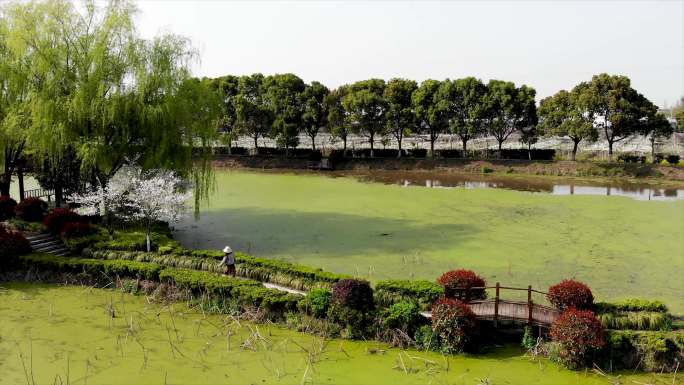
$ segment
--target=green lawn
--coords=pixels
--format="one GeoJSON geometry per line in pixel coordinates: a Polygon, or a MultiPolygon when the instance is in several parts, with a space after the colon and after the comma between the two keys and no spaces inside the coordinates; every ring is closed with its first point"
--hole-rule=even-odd
{"type": "Polygon", "coordinates": [[[389,278],[419,278],[434,279],[445,270],[462,267],[477,270],[492,283],[499,281],[504,285],[527,286],[543,289],[564,278],[572,277],[587,282],[601,301],[633,296],[662,299],[677,313],[684,313],[684,201],[665,202],[639,201],[623,197],[585,196],[560,196],[495,189],[434,189],[363,183],[350,178],[329,178],[324,176],[222,171],[217,173],[217,190],[198,222],[189,218],[179,225],[178,239],[189,247],[218,248],[227,243],[239,250],[262,256],[276,257],[339,272],[356,274],[374,280],[389,278]]]}

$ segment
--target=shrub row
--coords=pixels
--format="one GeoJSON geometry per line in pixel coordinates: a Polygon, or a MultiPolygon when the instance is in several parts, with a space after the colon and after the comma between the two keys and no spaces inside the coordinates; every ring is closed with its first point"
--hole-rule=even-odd
{"type": "Polygon", "coordinates": [[[631,312],[651,312],[668,313],[668,308],[663,302],[634,298],[619,301],[611,302],[599,302],[595,304],[595,306],[597,313],[631,312]]]}
{"type": "Polygon", "coordinates": [[[230,298],[236,300],[244,307],[259,307],[273,314],[281,315],[287,311],[293,311],[297,309],[297,304],[302,296],[264,287],[260,282],[233,278],[201,271],[186,269],[173,269],[167,268],[161,271],[159,280],[172,283],[181,288],[186,288],[197,294],[205,294],[213,298],[230,298]]]}
{"type": "MultiPolygon", "coordinates": [[[[301,290],[309,290],[316,287],[329,287],[336,282],[350,276],[328,272],[321,269],[313,268],[272,259],[260,258],[236,252],[236,272],[239,276],[253,279],[257,281],[274,283],[301,290]]],[[[96,251],[92,253],[93,258],[106,259],[124,259],[158,263],[165,266],[185,268],[215,272],[222,272],[222,267],[218,266],[218,260],[223,257],[222,251],[208,250],[185,250],[180,254],[169,254],[138,252],[116,251],[96,251]]]]}
{"type": "Polygon", "coordinates": [[[388,307],[396,303],[403,302],[413,302],[418,304],[422,310],[426,310],[430,308],[436,299],[444,295],[444,288],[435,282],[424,280],[385,280],[378,282],[375,286],[375,299],[378,304],[384,307],[388,307]]]}
{"type": "Polygon", "coordinates": [[[190,269],[164,268],[161,264],[131,260],[116,260],[77,258],[67,258],[44,254],[30,254],[20,257],[26,269],[35,268],[42,270],[74,273],[87,275],[97,279],[103,274],[110,276],[129,277],[156,281],[169,282],[182,289],[187,289],[198,295],[206,295],[211,299],[231,299],[237,301],[242,307],[260,307],[272,314],[281,316],[286,311],[296,310],[300,296],[265,287],[259,282],[243,279],[238,279],[190,269]]]}

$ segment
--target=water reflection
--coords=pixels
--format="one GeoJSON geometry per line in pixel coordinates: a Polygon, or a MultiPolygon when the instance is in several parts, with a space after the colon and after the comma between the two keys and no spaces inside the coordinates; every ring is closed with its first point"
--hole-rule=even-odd
{"type": "Polygon", "coordinates": [[[372,173],[343,173],[344,176],[354,176],[364,181],[391,184],[395,184],[406,187],[413,186],[423,186],[429,188],[463,188],[468,189],[491,188],[502,188],[522,191],[550,193],[556,195],[586,195],[623,196],[641,200],[667,200],[684,199],[684,189],[672,188],[661,188],[643,184],[629,183],[623,183],[599,184],[591,185],[586,182],[571,183],[535,178],[491,176],[472,174],[459,174],[445,173],[445,174],[422,172],[373,171],[372,173]]]}

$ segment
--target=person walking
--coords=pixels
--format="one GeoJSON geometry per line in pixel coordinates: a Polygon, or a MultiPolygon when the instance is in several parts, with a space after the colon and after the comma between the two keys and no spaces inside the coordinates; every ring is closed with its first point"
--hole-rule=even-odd
{"type": "Polygon", "coordinates": [[[223,250],[225,254],[219,265],[223,265],[227,267],[224,274],[234,276],[236,275],[235,260],[234,253],[230,246],[226,246],[223,250]]]}

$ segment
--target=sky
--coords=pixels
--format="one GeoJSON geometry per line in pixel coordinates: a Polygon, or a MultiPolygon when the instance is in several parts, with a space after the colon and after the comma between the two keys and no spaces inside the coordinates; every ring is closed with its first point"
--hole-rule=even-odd
{"type": "Polygon", "coordinates": [[[258,72],[266,74],[293,72],[308,82],[316,80],[332,88],[343,84],[374,77],[386,79],[401,77],[416,80],[454,78],[474,76],[486,81],[493,78],[529,85],[537,89],[537,100],[563,89],[568,89],[598,73],[622,74],[631,78],[633,87],[659,106],[672,105],[684,95],[684,0],[656,1],[449,1],[434,2],[384,1],[365,2],[301,1],[165,1],[139,0],[138,29],[143,36],[149,38],[162,33],[173,33],[189,37],[201,56],[194,69],[195,75],[213,77],[229,74],[240,75],[258,72]]]}

